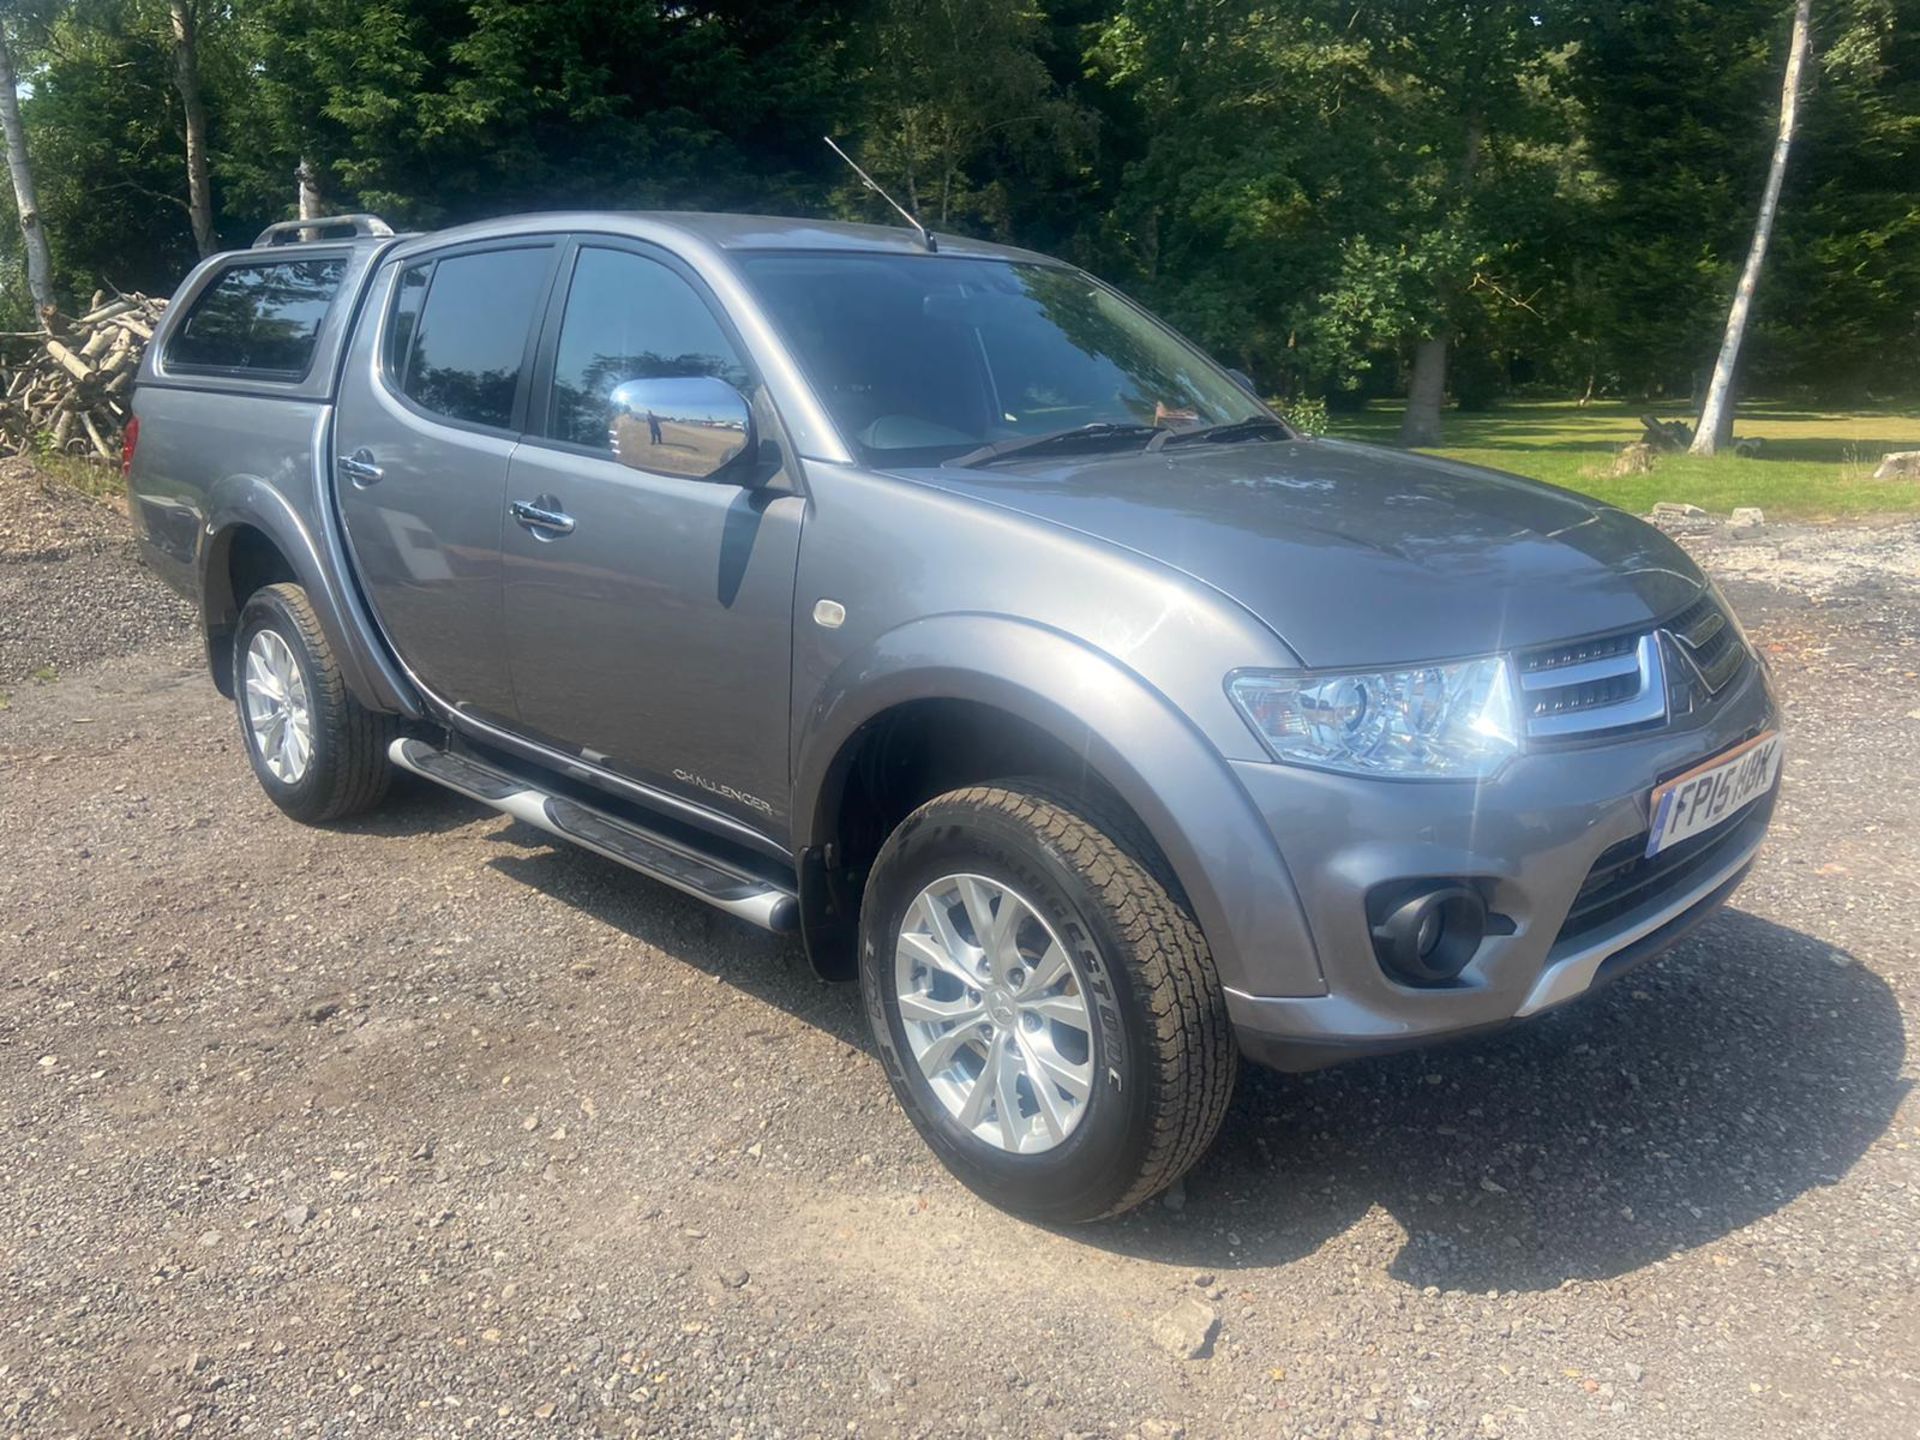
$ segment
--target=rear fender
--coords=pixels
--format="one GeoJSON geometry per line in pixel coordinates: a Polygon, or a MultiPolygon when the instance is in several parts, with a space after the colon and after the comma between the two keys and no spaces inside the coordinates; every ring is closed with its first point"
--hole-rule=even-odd
{"type": "Polygon", "coordinates": [[[233,630],[238,610],[227,569],[233,539],[243,526],[259,531],[277,548],[311,603],[347,686],[358,701],[370,709],[418,718],[422,712],[409,687],[393,667],[357,603],[341,595],[345,557],[313,532],[276,484],[256,475],[230,475],[215,483],[208,493],[206,540],[199,559],[203,625],[212,661],[212,647],[233,630]]]}

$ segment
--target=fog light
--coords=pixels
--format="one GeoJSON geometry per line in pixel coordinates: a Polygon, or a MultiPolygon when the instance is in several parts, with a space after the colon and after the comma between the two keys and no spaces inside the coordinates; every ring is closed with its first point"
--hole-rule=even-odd
{"type": "Polygon", "coordinates": [[[1443,985],[1455,979],[1472,960],[1487,932],[1487,907],[1479,893],[1467,885],[1449,882],[1422,885],[1403,893],[1388,906],[1372,928],[1375,951],[1383,967],[1400,982],[1418,986],[1443,985]]]}

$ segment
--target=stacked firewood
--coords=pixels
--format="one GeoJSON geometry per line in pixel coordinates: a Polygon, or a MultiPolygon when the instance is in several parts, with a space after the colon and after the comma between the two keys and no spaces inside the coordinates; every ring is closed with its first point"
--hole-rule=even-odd
{"type": "Polygon", "coordinates": [[[0,352],[0,378],[5,384],[0,403],[0,444],[15,455],[40,448],[118,463],[120,442],[130,411],[130,392],[142,353],[167,302],[138,294],[95,295],[87,313],[61,323],[56,333],[8,335],[0,352]]]}

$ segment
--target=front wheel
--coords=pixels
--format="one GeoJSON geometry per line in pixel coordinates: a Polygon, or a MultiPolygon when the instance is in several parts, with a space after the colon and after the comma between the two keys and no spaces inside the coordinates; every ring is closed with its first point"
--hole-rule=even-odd
{"type": "Polygon", "coordinates": [[[256,777],[274,803],[289,816],[308,822],[331,821],[371,809],[385,797],[392,777],[386,747],[398,733],[396,717],[368,710],[349,693],[305,591],[297,584],[266,585],[248,598],[234,636],[233,689],[244,743],[256,777]]]}
{"type": "Polygon", "coordinates": [[[1199,928],[1163,879],[1130,818],[1111,807],[1056,793],[1043,782],[1010,781],[940,795],[910,815],[885,843],[868,878],[862,916],[861,977],[869,1019],[895,1092],[919,1131],[955,1176],[993,1204],[1047,1223],[1075,1223],[1121,1213],[1171,1185],[1211,1144],[1231,1096],[1238,1061],[1218,978],[1199,928]]]}

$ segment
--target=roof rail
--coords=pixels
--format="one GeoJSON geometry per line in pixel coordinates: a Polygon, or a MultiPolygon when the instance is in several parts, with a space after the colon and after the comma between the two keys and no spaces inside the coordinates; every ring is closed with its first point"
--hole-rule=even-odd
{"type": "Polygon", "coordinates": [[[300,242],[308,238],[322,238],[317,232],[348,228],[354,237],[391,237],[396,233],[387,222],[372,214],[347,214],[279,222],[268,226],[255,238],[254,249],[300,242]],[[310,237],[305,232],[316,232],[310,237]]]}

